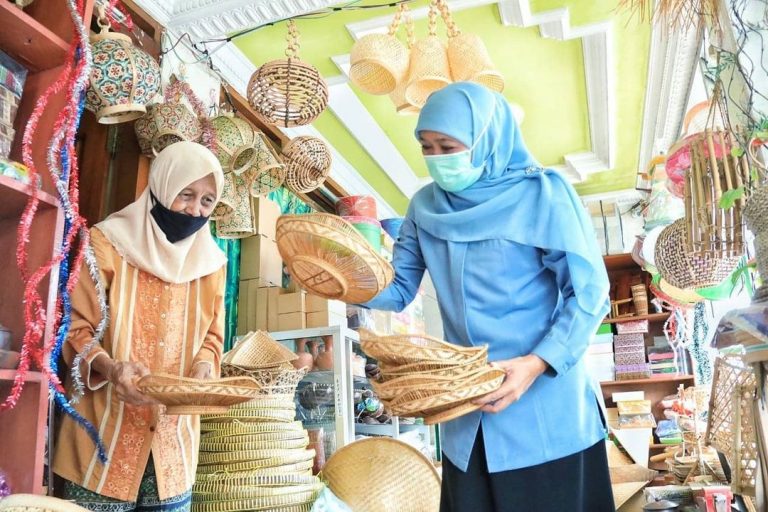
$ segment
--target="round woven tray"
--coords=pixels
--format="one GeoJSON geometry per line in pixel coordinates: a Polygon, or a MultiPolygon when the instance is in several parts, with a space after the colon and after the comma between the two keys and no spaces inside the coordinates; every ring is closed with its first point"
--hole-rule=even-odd
{"type": "Polygon", "coordinates": [[[311,512],[313,504],[316,498],[316,496],[305,503],[295,505],[277,506],[269,504],[265,506],[262,500],[236,500],[224,502],[192,503],[192,512],[234,512],[255,511],[268,510],[272,512],[311,512]]]}
{"type": "Polygon", "coordinates": [[[460,364],[473,359],[479,355],[487,353],[487,347],[464,347],[448,343],[426,335],[397,335],[378,337],[371,333],[361,333],[361,347],[365,354],[375,359],[380,363],[396,365],[401,365],[420,362],[460,364]]]}
{"type": "Polygon", "coordinates": [[[296,415],[295,410],[291,409],[257,409],[253,410],[243,409],[229,409],[226,413],[205,415],[208,421],[217,422],[237,421],[242,422],[293,422],[296,415]]]}
{"type": "Polygon", "coordinates": [[[313,484],[276,486],[230,486],[225,483],[197,484],[193,487],[193,501],[198,502],[225,501],[234,500],[272,498],[284,497],[292,500],[290,504],[297,502],[302,503],[308,500],[298,498],[298,496],[305,496],[310,497],[315,493],[319,493],[325,485],[318,482],[313,484]]]}
{"type": "Polygon", "coordinates": [[[478,354],[474,357],[458,364],[446,362],[420,362],[401,365],[393,365],[382,363],[378,365],[381,372],[382,381],[386,382],[395,378],[407,376],[438,377],[446,377],[459,378],[475,372],[487,366],[487,353],[483,352],[478,354]]]}
{"type": "Polygon", "coordinates": [[[440,492],[440,478],[434,467],[419,451],[403,442],[383,437],[365,439],[351,443],[336,451],[328,460],[322,471],[322,477],[328,484],[335,495],[355,511],[369,511],[430,512],[439,510],[440,492]]]}
{"type": "Polygon", "coordinates": [[[214,452],[225,453],[241,451],[257,451],[265,449],[287,450],[288,449],[303,449],[307,447],[309,443],[309,438],[305,434],[305,437],[296,439],[265,439],[261,438],[251,439],[224,438],[227,440],[215,441],[201,441],[200,446],[200,450],[205,452],[212,453],[214,452]]]}
{"type": "Polygon", "coordinates": [[[230,409],[237,411],[238,410],[252,410],[267,409],[290,410],[295,410],[295,404],[292,396],[287,399],[281,398],[274,398],[275,395],[268,395],[263,397],[258,397],[242,403],[234,405],[230,409]]]}
{"type": "Polygon", "coordinates": [[[246,369],[272,368],[284,363],[295,360],[298,356],[282,344],[276,341],[264,331],[256,331],[247,334],[237,342],[235,346],[223,356],[222,363],[246,369]]]}
{"type": "Polygon", "coordinates": [[[272,449],[263,449],[259,450],[254,450],[238,452],[218,453],[201,452],[199,455],[199,465],[232,463],[243,462],[260,462],[264,461],[264,467],[302,462],[313,459],[315,455],[315,450],[295,449],[286,449],[282,450],[272,449]],[[266,461],[270,461],[269,465],[266,461]]]}
{"type": "Polygon", "coordinates": [[[250,436],[255,436],[278,439],[292,439],[303,436],[305,431],[301,422],[297,421],[285,423],[244,423],[237,421],[236,422],[218,423],[204,423],[206,429],[201,428],[204,432],[201,437],[201,440],[210,440],[229,437],[250,436]]]}
{"type": "Polygon", "coordinates": [[[212,464],[203,466],[198,466],[197,471],[197,475],[209,475],[232,474],[245,473],[261,476],[283,474],[312,475],[312,470],[314,461],[310,460],[293,463],[289,462],[283,464],[279,461],[269,460],[260,460],[237,463],[212,464]]]}
{"type": "Polygon", "coordinates": [[[382,258],[352,225],[335,215],[317,213],[300,215],[284,215],[278,219],[276,237],[279,251],[292,276],[301,287],[316,295],[349,303],[365,303],[377,295],[393,280],[394,272],[390,264],[382,258]]]}
{"type": "Polygon", "coordinates": [[[225,488],[248,486],[277,487],[279,486],[302,485],[311,485],[320,483],[320,479],[316,476],[312,475],[294,474],[283,474],[261,475],[251,472],[246,473],[226,473],[197,475],[195,487],[199,486],[204,492],[209,485],[225,486],[225,488]]]}
{"type": "Polygon", "coordinates": [[[372,381],[371,384],[378,397],[383,400],[390,401],[399,396],[411,390],[421,390],[428,393],[437,394],[453,390],[463,383],[472,382],[474,378],[486,374],[490,371],[494,371],[490,367],[486,366],[478,370],[468,373],[464,376],[454,377],[425,377],[418,374],[400,377],[382,382],[378,382],[372,381]]]}
{"type": "Polygon", "coordinates": [[[68,501],[52,497],[29,494],[13,494],[0,500],[0,510],[7,512],[86,512],[88,510],[68,501]]]}
{"type": "Polygon", "coordinates": [[[475,404],[470,401],[467,401],[442,410],[426,411],[424,417],[424,424],[429,425],[444,423],[459,417],[470,413],[479,409],[483,406],[475,404]]]}
{"type": "Polygon", "coordinates": [[[203,414],[221,412],[226,412],[231,405],[247,401],[256,396],[259,390],[259,385],[255,380],[245,377],[239,377],[216,379],[194,379],[164,374],[154,374],[142,377],[137,384],[138,389],[144,394],[157,400],[166,406],[166,414],[203,414]]]}

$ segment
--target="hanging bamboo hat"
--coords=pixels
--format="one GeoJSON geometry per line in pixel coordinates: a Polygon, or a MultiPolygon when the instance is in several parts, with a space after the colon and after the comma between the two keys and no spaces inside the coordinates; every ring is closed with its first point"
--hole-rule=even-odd
{"type": "Polygon", "coordinates": [[[288,46],[285,53],[287,58],[268,62],[257,69],[251,77],[247,90],[248,102],[254,110],[269,123],[285,127],[293,127],[311,123],[326,109],[328,101],[328,85],[315,67],[298,59],[299,43],[299,35],[293,20],[288,21],[288,46]]]}
{"type": "Polygon", "coordinates": [[[405,96],[409,103],[420,108],[425,104],[429,95],[451,83],[452,81],[446,45],[437,35],[436,28],[439,9],[437,0],[431,0],[429,8],[429,15],[428,19],[429,35],[415,43],[411,49],[410,63],[408,83],[406,87],[405,96]]]}
{"type": "Polygon", "coordinates": [[[408,5],[403,3],[399,8],[390,26],[387,34],[368,34],[359,39],[352,47],[350,55],[351,64],[349,74],[351,81],[366,93],[377,95],[389,94],[394,90],[397,84],[403,80],[408,69],[409,61],[409,51],[395,35],[408,5]]]}

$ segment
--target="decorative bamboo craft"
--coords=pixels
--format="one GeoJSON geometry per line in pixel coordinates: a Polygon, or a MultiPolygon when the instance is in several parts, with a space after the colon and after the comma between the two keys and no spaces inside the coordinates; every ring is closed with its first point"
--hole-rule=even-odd
{"type": "Polygon", "coordinates": [[[411,49],[410,64],[408,80],[405,92],[405,96],[408,102],[421,108],[426,102],[429,95],[451,83],[452,81],[446,45],[436,34],[437,20],[439,9],[437,0],[431,0],[429,8],[429,35],[415,43],[411,49]]]}
{"type": "Polygon", "coordinates": [[[412,48],[415,43],[414,26],[407,3],[403,3],[400,7],[406,31],[406,43],[408,54],[408,66],[406,72],[389,95],[390,99],[394,105],[397,113],[401,115],[414,115],[419,113],[421,106],[412,104],[408,101],[405,94],[409,82],[410,72],[410,53],[412,48]]]}
{"type": "Polygon", "coordinates": [[[694,289],[718,285],[732,274],[739,262],[739,257],[730,257],[713,253],[693,253],[687,250],[686,244],[689,228],[685,219],[679,219],[664,229],[658,238],[655,249],[655,263],[662,276],[672,285],[682,289],[694,289]]]}
{"type": "Polygon", "coordinates": [[[283,345],[275,340],[265,331],[248,332],[241,338],[232,349],[223,355],[222,362],[231,365],[246,369],[271,368],[295,360],[298,356],[283,345]]]}
{"type": "Polygon", "coordinates": [[[442,363],[429,363],[421,362],[391,366],[384,364],[379,365],[381,372],[380,379],[384,382],[402,377],[415,376],[440,379],[445,378],[457,379],[473,373],[481,369],[487,365],[487,354],[483,353],[472,359],[459,363],[450,364],[442,363]]]}
{"type": "Polygon", "coordinates": [[[429,362],[445,362],[452,365],[473,359],[479,355],[487,353],[487,346],[471,347],[464,347],[446,342],[427,335],[398,335],[379,337],[369,332],[361,332],[361,348],[366,354],[375,359],[380,363],[395,365],[405,364],[422,361],[429,362]]]}
{"type": "Polygon", "coordinates": [[[297,385],[306,374],[307,369],[295,369],[291,364],[283,364],[272,368],[250,369],[244,368],[229,364],[224,363],[222,366],[222,376],[246,376],[254,379],[260,384],[261,388],[259,395],[287,395],[294,396],[297,385]]]}
{"type": "Polygon", "coordinates": [[[283,215],[278,219],[276,237],[279,251],[292,277],[302,288],[322,297],[352,303],[364,303],[375,297],[392,281],[394,273],[390,264],[379,255],[353,226],[337,216],[321,213],[298,215],[283,215]]]}
{"type": "Polygon", "coordinates": [[[322,475],[333,493],[353,510],[361,511],[435,512],[439,510],[440,494],[440,477],[432,464],[419,451],[403,442],[384,437],[359,440],[343,447],[334,453],[323,468],[322,475]]]}
{"type": "Polygon", "coordinates": [[[753,408],[758,402],[756,395],[756,378],[753,369],[737,358],[718,358],[715,363],[706,436],[706,442],[715,447],[726,456],[731,468],[731,488],[738,493],[755,497],[757,474],[760,470],[759,461],[758,436],[753,408]]]}
{"type": "Polygon", "coordinates": [[[219,160],[225,173],[232,172],[239,175],[251,165],[257,156],[254,147],[257,143],[257,130],[247,121],[230,113],[225,113],[218,116],[211,121],[215,136],[212,150],[219,160]]]}
{"type": "Polygon", "coordinates": [[[648,299],[646,290],[645,285],[641,284],[631,286],[632,299],[636,315],[648,315],[648,299]]]}
{"type": "Polygon", "coordinates": [[[705,23],[719,29],[719,21],[720,1],[714,0],[621,0],[618,7],[628,11],[633,15],[637,14],[642,21],[649,20],[654,20],[667,27],[669,32],[688,30],[692,28],[701,28],[705,23]]]}
{"type": "Polygon", "coordinates": [[[299,136],[290,141],[283,150],[283,156],[286,167],[286,174],[285,185],[295,193],[305,193],[313,191],[322,185],[329,174],[331,170],[332,159],[330,151],[326,143],[321,139],[310,136],[299,136]]]}
{"type": "Polygon", "coordinates": [[[317,69],[309,64],[298,59],[299,45],[299,35],[293,20],[288,20],[286,59],[277,60],[266,63],[256,70],[249,81],[247,95],[249,103],[256,113],[270,123],[285,127],[301,126],[311,123],[326,109],[328,101],[328,89],[325,81],[317,69]]]}
{"type": "Polygon", "coordinates": [[[161,103],[148,106],[146,113],[133,124],[140,148],[143,154],[150,157],[154,157],[167,146],[180,141],[198,141],[202,134],[202,128],[199,119],[184,103],[161,103]]]}
{"type": "Polygon", "coordinates": [[[726,258],[740,257],[744,251],[744,223],[742,215],[745,204],[745,197],[739,198],[731,208],[725,209],[719,205],[724,192],[741,187],[750,182],[750,167],[746,155],[736,156],[732,149],[739,147],[731,130],[706,131],[692,136],[689,143],[690,149],[691,167],[686,173],[684,199],[688,224],[687,248],[694,253],[726,258]]]}
{"type": "Polygon", "coordinates": [[[157,400],[166,406],[166,414],[195,414],[218,413],[226,412],[230,406],[250,400],[256,396],[260,388],[259,384],[255,380],[245,377],[237,377],[217,379],[195,379],[163,374],[155,374],[142,377],[136,385],[142,393],[157,400]]]}
{"type": "Polygon", "coordinates": [[[397,84],[405,78],[409,64],[409,50],[396,36],[397,30],[408,10],[407,4],[403,3],[399,7],[390,26],[387,34],[367,34],[353,44],[350,54],[350,68],[349,75],[352,82],[365,92],[374,95],[381,95],[393,92],[397,84]]]}

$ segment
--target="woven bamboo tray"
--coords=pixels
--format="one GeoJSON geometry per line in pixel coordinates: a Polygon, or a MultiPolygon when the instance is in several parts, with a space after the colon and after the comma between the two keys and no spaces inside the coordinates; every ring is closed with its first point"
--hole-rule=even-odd
{"type": "Polygon", "coordinates": [[[276,239],[280,253],[292,276],[302,288],[322,297],[352,303],[365,303],[377,295],[393,280],[394,272],[392,268],[352,225],[335,215],[318,213],[299,215],[285,215],[278,218],[276,239]]]}
{"type": "Polygon", "coordinates": [[[208,503],[192,504],[192,512],[245,512],[267,510],[274,512],[311,512],[312,506],[316,497],[305,503],[295,505],[279,506],[268,506],[264,508],[260,500],[240,500],[225,502],[212,502],[208,503]]]}
{"type": "Polygon", "coordinates": [[[234,409],[222,414],[210,414],[205,416],[208,421],[219,422],[235,421],[244,422],[293,422],[296,414],[294,409],[258,409],[254,410],[238,409],[234,409]]]}
{"type": "Polygon", "coordinates": [[[473,412],[481,408],[483,406],[472,403],[470,399],[466,401],[447,408],[426,411],[422,411],[423,415],[424,424],[429,425],[444,423],[459,417],[473,412]]]}
{"type": "Polygon", "coordinates": [[[257,394],[260,388],[258,383],[252,379],[244,377],[213,379],[194,379],[164,374],[155,374],[142,377],[137,384],[138,389],[144,394],[157,400],[166,406],[166,414],[203,414],[221,412],[226,412],[231,405],[249,400],[257,394]]]}
{"type": "Polygon", "coordinates": [[[389,401],[411,390],[423,390],[433,394],[437,394],[453,390],[460,386],[465,382],[471,382],[474,378],[493,370],[489,367],[485,367],[469,373],[462,377],[426,377],[416,374],[389,380],[385,382],[379,382],[371,381],[371,384],[378,397],[383,400],[389,401]]]}
{"type": "Polygon", "coordinates": [[[251,462],[270,461],[271,464],[264,463],[264,467],[302,462],[313,459],[315,455],[315,450],[293,449],[278,450],[274,449],[263,449],[261,450],[255,450],[239,452],[221,453],[215,453],[201,452],[199,455],[199,465],[230,463],[244,462],[251,461],[251,462]]]}
{"type": "Polygon", "coordinates": [[[28,494],[14,494],[0,500],[0,510],[7,512],[88,512],[86,509],[68,501],[52,497],[28,494]]]}
{"type": "Polygon", "coordinates": [[[200,450],[206,452],[211,453],[215,452],[222,453],[226,453],[240,451],[255,451],[262,450],[267,448],[280,450],[295,449],[303,449],[307,447],[309,443],[308,436],[303,438],[295,439],[281,439],[265,440],[261,439],[251,440],[242,440],[234,441],[230,437],[225,441],[215,442],[209,441],[200,443],[200,450]]]}
{"type": "Polygon", "coordinates": [[[236,411],[241,410],[263,410],[267,409],[288,410],[295,410],[295,403],[292,395],[289,399],[276,399],[271,396],[259,397],[255,398],[248,401],[237,404],[230,408],[236,411]]]}
{"type": "Polygon", "coordinates": [[[283,363],[295,360],[299,357],[283,345],[272,338],[265,331],[256,331],[247,334],[237,342],[235,346],[223,356],[221,362],[247,369],[270,368],[275,367],[283,363]]]}
{"type": "Polygon", "coordinates": [[[312,475],[312,469],[315,461],[310,460],[292,463],[281,463],[280,461],[268,460],[261,460],[236,463],[232,463],[214,464],[197,467],[197,475],[244,474],[263,476],[283,474],[312,475]]]}
{"type": "Polygon", "coordinates": [[[424,335],[396,335],[379,337],[372,333],[361,333],[361,349],[369,356],[384,364],[399,365],[422,362],[446,362],[452,364],[458,364],[475,358],[480,354],[487,354],[487,347],[464,347],[448,343],[439,339],[424,335]]]}
{"type": "Polygon", "coordinates": [[[440,477],[432,464],[419,451],[403,442],[387,438],[370,438],[354,442],[336,451],[328,460],[322,471],[322,475],[335,495],[355,511],[433,512],[439,510],[440,492],[440,477]]]}
{"type": "Polygon", "coordinates": [[[471,359],[459,364],[444,362],[434,362],[428,363],[424,362],[414,363],[403,365],[392,365],[381,363],[379,366],[383,382],[396,378],[408,376],[437,377],[446,377],[457,378],[464,377],[481,369],[487,366],[487,354],[484,352],[471,359]]]}
{"type": "Polygon", "coordinates": [[[228,364],[222,364],[222,375],[227,376],[245,376],[255,379],[261,386],[261,390],[260,395],[273,395],[277,394],[294,395],[298,384],[306,374],[306,370],[302,369],[296,370],[291,364],[281,365],[275,368],[265,369],[248,369],[228,364]]]}
{"type": "MultiPolygon", "coordinates": [[[[319,493],[325,485],[319,482],[314,484],[296,485],[289,485],[276,487],[272,486],[231,486],[224,483],[210,485],[212,484],[195,485],[193,488],[193,501],[198,502],[225,501],[233,500],[273,498],[284,497],[295,501],[294,496],[306,496],[308,492],[310,497],[315,493],[319,493]]],[[[307,499],[297,501],[303,503],[307,499]]]]}
{"type": "Polygon", "coordinates": [[[302,432],[304,430],[303,425],[300,421],[294,421],[278,423],[258,422],[243,422],[239,420],[220,422],[212,421],[201,421],[201,431],[205,432],[201,437],[201,439],[212,437],[245,434],[259,434],[282,433],[288,433],[293,434],[302,432]]]}
{"type": "Polygon", "coordinates": [[[315,475],[293,474],[289,473],[283,474],[261,475],[253,473],[222,473],[218,474],[213,474],[197,475],[195,486],[202,486],[201,489],[205,491],[208,485],[247,486],[255,486],[274,487],[296,485],[308,485],[320,483],[320,479],[315,475]]]}
{"type": "MultiPolygon", "coordinates": [[[[281,440],[284,439],[298,439],[304,437],[305,431],[300,422],[293,422],[300,424],[296,427],[283,430],[277,430],[273,428],[268,428],[272,425],[266,423],[226,424],[222,424],[223,428],[205,432],[201,436],[201,441],[218,442],[218,440],[230,438],[237,439],[281,440]],[[267,427],[267,429],[262,429],[256,428],[252,429],[248,428],[249,426],[260,427],[267,427]],[[227,429],[226,425],[233,425],[235,426],[227,429]]],[[[290,425],[282,423],[273,425],[279,426],[290,425]]]]}

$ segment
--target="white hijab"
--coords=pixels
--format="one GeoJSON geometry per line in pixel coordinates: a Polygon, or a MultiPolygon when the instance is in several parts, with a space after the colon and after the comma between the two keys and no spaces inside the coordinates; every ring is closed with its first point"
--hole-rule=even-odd
{"type": "Polygon", "coordinates": [[[149,191],[151,190],[163,206],[169,209],[179,193],[190,184],[213,173],[216,186],[216,201],[220,200],[224,179],[222,168],[216,156],[202,145],[186,141],[172,144],[158,154],[150,169],[148,187],[136,201],[95,225],[106,237],[128,263],[167,282],[176,284],[185,283],[216,272],[227,263],[226,257],[214,240],[207,224],[194,234],[175,243],[169,242],[151,214],[152,204],[149,191]]]}

